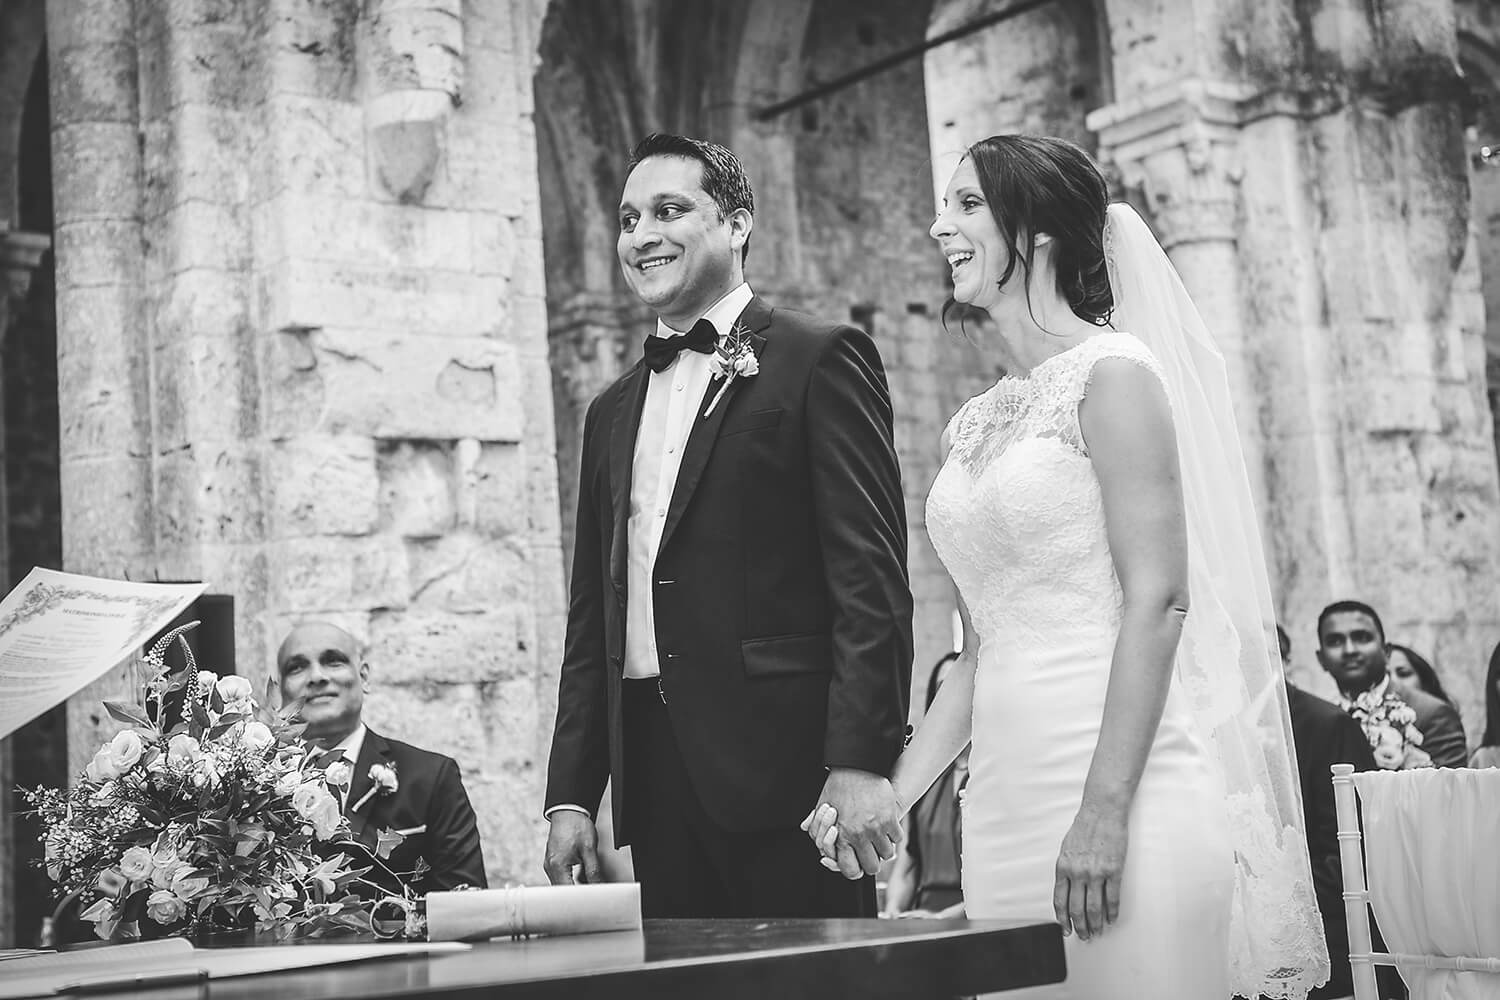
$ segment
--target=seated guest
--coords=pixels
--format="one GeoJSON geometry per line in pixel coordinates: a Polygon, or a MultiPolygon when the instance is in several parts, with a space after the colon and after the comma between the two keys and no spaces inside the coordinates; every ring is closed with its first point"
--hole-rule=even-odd
{"type": "Polygon", "coordinates": [[[1486,705],[1486,727],[1482,738],[1469,763],[1472,768],[1500,767],[1500,645],[1497,645],[1491,655],[1484,688],[1486,705]]]}
{"type": "Polygon", "coordinates": [[[300,718],[307,723],[305,738],[327,753],[319,762],[349,777],[342,804],[354,838],[369,854],[363,858],[345,844],[358,866],[373,865],[366,878],[386,893],[398,894],[397,875],[416,893],[467,886],[487,887],[475,817],[454,759],[379,735],[362,722],[363,700],[370,669],[353,637],[331,623],[313,622],[296,626],[279,646],[277,665],[283,699],[301,699],[300,718]],[[393,833],[403,838],[381,863],[375,854],[381,836],[393,833]]]}
{"type": "Polygon", "coordinates": [[[1404,693],[1413,689],[1427,693],[1452,705],[1452,700],[1446,693],[1432,664],[1409,647],[1391,642],[1388,646],[1387,671],[1394,687],[1404,693]]]}
{"type": "MultiPolygon", "coordinates": [[[[1329,1000],[1353,995],[1347,922],[1343,898],[1342,874],[1331,768],[1334,763],[1350,763],[1358,772],[1376,769],[1375,761],[1360,724],[1338,706],[1286,682],[1288,702],[1315,896],[1325,931],[1330,960],[1329,982],[1312,990],[1308,1000],[1329,1000]]],[[[1383,997],[1401,996],[1400,980],[1394,969],[1377,969],[1383,997]]],[[[1291,644],[1287,633],[1278,624],[1277,631],[1283,668],[1289,664],[1291,644]]]]}
{"type": "Polygon", "coordinates": [[[1414,726],[1422,735],[1420,746],[1393,747],[1376,743],[1376,736],[1369,725],[1365,728],[1378,762],[1387,767],[1425,766],[1428,762],[1439,767],[1463,767],[1467,760],[1467,747],[1460,717],[1452,705],[1420,690],[1404,691],[1393,686],[1387,672],[1388,647],[1380,618],[1369,605],[1347,599],[1327,606],[1318,617],[1318,661],[1335,681],[1341,694],[1341,708],[1358,716],[1398,699],[1410,707],[1415,715],[1414,726]],[[1382,759],[1382,754],[1395,754],[1397,759],[1382,759]]]}
{"type": "MultiPolygon", "coordinates": [[[[903,823],[904,841],[889,875],[881,916],[950,918],[964,916],[960,872],[961,842],[960,797],[968,775],[968,752],[966,748],[916,804],[903,823]]],[[[930,709],[950,665],[961,654],[954,652],[944,656],[930,673],[926,695],[926,706],[930,709]]]]}

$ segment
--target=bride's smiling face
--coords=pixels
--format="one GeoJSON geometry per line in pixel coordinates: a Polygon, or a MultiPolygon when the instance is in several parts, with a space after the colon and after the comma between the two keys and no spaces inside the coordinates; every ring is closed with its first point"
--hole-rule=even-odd
{"type": "Polygon", "coordinates": [[[943,204],[929,231],[940,247],[950,266],[954,286],[953,297],[957,302],[985,309],[995,306],[1003,295],[1000,285],[1013,251],[997,222],[992,208],[986,200],[971,158],[966,156],[957,167],[945,190],[943,204]]]}

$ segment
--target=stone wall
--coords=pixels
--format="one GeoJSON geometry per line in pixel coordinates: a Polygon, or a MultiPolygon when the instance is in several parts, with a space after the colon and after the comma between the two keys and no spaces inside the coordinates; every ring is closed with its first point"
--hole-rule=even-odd
{"type": "MultiPolygon", "coordinates": [[[[134,578],[201,579],[236,598],[237,671],[258,681],[271,674],[278,639],[296,619],[331,618],[366,642],[373,675],[366,716],[376,729],[457,757],[479,816],[491,879],[537,878],[540,788],[550,693],[560,643],[563,599],[529,72],[541,5],[268,0],[238,4],[139,4],[85,3],[54,6],[49,20],[58,166],[59,368],[65,383],[63,457],[68,568],[134,578]]],[[[70,752],[79,765],[101,733],[91,691],[77,699],[70,752]]]]}

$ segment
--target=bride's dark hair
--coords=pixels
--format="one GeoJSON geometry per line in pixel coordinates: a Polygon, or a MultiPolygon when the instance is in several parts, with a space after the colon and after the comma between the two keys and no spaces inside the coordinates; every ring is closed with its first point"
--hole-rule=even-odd
{"type": "Polygon", "coordinates": [[[1019,235],[1047,234],[1053,238],[1057,290],[1078,317],[1098,326],[1108,325],[1114,304],[1105,261],[1103,238],[1108,198],[1107,184],[1097,165],[1085,151],[1064,139],[1010,134],[987,137],[967,148],[986,202],[1008,246],[1009,258],[998,283],[1003,287],[1020,267],[1029,286],[1035,246],[1028,238],[1022,253],[1016,250],[1019,235]]]}

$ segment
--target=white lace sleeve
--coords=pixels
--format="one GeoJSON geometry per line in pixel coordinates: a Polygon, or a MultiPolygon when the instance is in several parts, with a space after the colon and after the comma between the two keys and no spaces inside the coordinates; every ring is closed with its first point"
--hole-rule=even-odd
{"type": "Polygon", "coordinates": [[[1083,455],[1087,455],[1088,451],[1079,420],[1080,408],[1091,387],[1098,364],[1106,359],[1120,359],[1135,363],[1153,374],[1166,393],[1165,377],[1161,365],[1144,344],[1128,333],[1098,334],[1080,348],[1079,363],[1072,368],[1063,392],[1068,405],[1058,411],[1060,415],[1066,414],[1066,421],[1058,429],[1059,436],[1083,455]]]}

